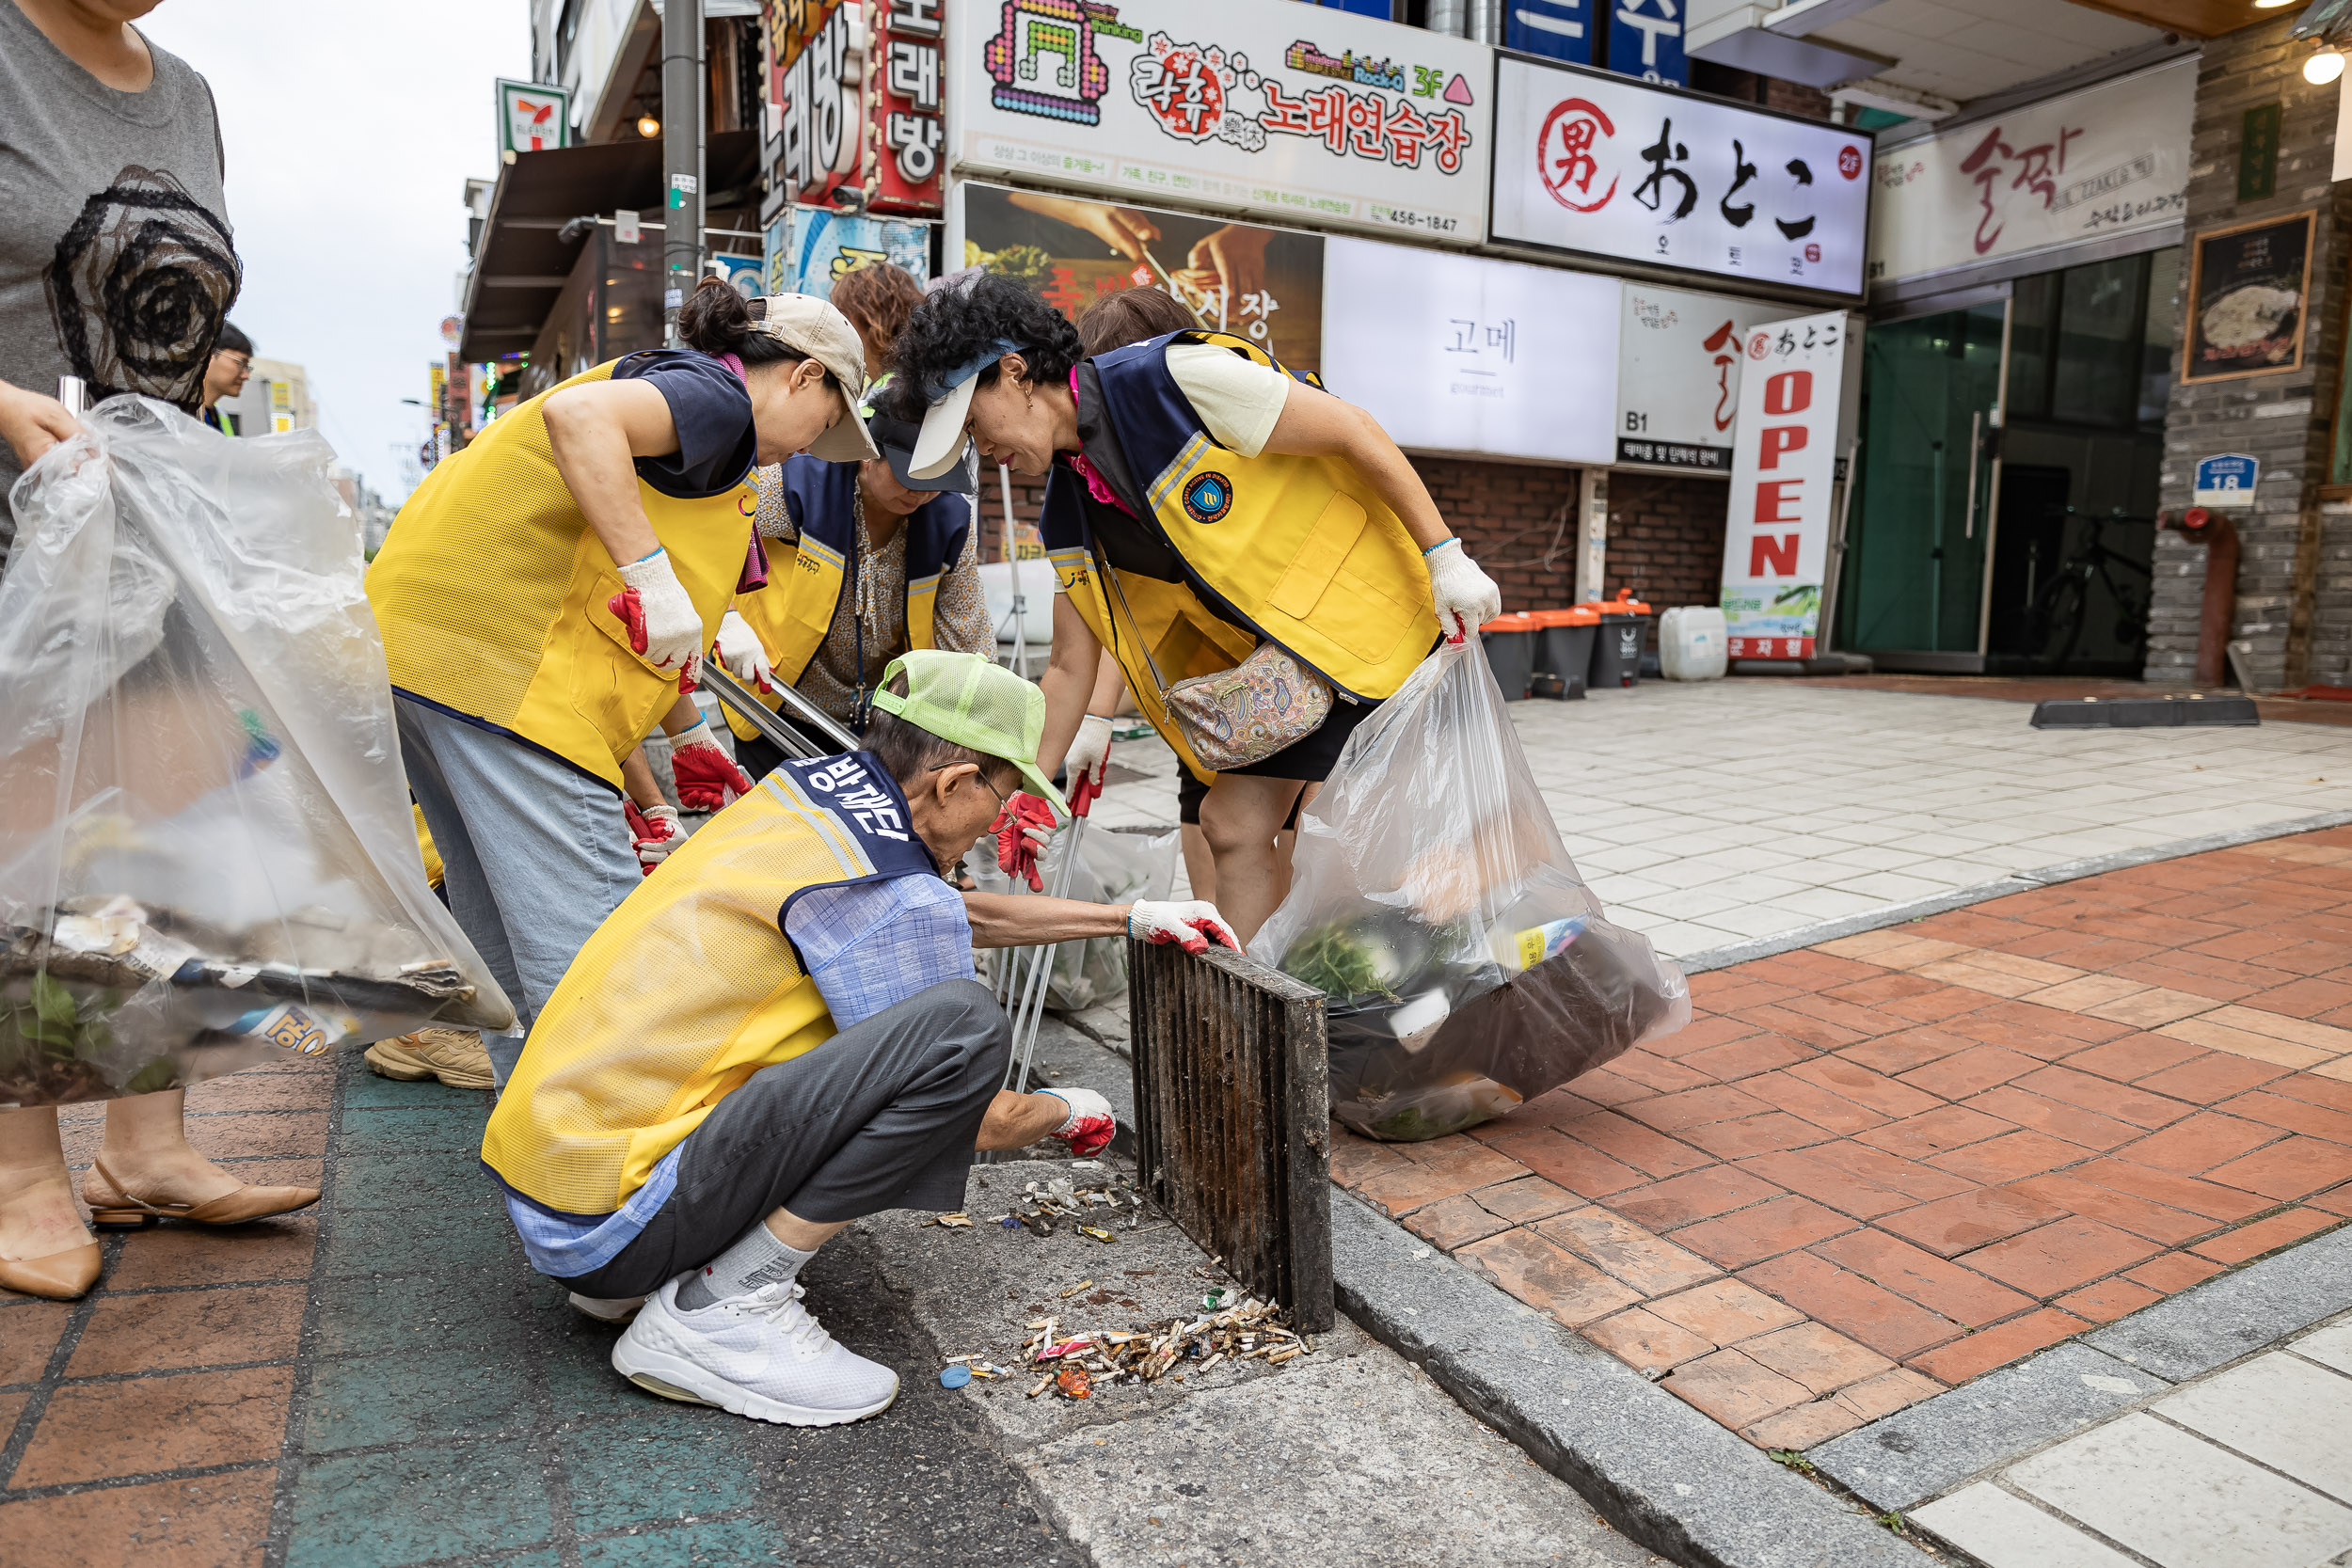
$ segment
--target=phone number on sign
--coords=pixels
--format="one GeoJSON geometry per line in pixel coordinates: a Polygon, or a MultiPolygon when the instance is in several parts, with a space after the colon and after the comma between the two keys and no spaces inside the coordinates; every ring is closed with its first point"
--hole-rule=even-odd
{"type": "Polygon", "coordinates": [[[1407,227],[1437,233],[1453,233],[1460,228],[1460,220],[1455,217],[1431,214],[1422,214],[1375,204],[1368,206],[1369,216],[1375,221],[1400,227],[1407,227]]]}

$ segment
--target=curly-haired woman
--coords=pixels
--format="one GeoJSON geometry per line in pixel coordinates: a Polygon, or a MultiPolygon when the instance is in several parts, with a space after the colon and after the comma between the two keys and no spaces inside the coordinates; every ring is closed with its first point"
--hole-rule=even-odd
{"type": "Polygon", "coordinates": [[[1497,585],[1464,554],[1410,464],[1368,413],[1292,376],[1245,340],[1213,332],[1174,333],[1087,359],[1076,328],[1042,300],[1007,279],[986,277],[928,296],[894,345],[892,395],[901,417],[923,420],[913,471],[934,474],[961,460],[967,436],[985,459],[1050,477],[1041,529],[1059,580],[1042,756],[1058,760],[1081,724],[1104,645],[1118,658],[1146,717],[1198,774],[1207,770],[1164,704],[1168,684],[1234,668],[1270,643],[1330,689],[1329,712],[1318,727],[1253,760],[1218,768],[1200,814],[1216,865],[1219,906],[1246,942],[1279,900],[1273,838],[1306,784],[1327,777],[1352,727],[1401,684],[1439,638],[1461,639],[1501,611],[1497,585]]]}

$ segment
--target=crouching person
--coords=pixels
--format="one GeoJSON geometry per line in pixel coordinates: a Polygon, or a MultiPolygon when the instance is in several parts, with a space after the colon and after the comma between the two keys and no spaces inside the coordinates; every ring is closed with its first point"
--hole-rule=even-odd
{"type": "Polygon", "coordinates": [[[1002,1093],[1011,1026],[974,970],[972,950],[1128,933],[1195,949],[1233,939],[1208,904],[1111,905],[957,892],[942,875],[1001,815],[1003,799],[1024,788],[1061,804],[1034,761],[1045,714],[1038,689],[977,655],[918,650],[889,666],[863,751],[779,768],[691,838],[622,903],[581,950],[542,1014],[486,1129],[483,1150],[534,1267],[568,1285],[580,1309],[613,1320],[638,1312],[612,1353],[614,1369],[651,1392],[787,1425],[834,1425],[880,1413],[896,1398],[897,1373],[834,1342],[803,1307],[797,1273],[849,1221],[884,1209],[961,1209],[974,1148],[1014,1149],[1052,1136],[1088,1156],[1110,1140],[1109,1105],[1089,1090],[1002,1093]]]}

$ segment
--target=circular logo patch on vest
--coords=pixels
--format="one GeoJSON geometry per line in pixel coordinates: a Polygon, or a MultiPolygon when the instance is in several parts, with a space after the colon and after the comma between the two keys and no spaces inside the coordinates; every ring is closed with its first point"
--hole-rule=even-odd
{"type": "Polygon", "coordinates": [[[1232,502],[1232,491],[1230,480],[1222,474],[1212,471],[1197,475],[1184,485],[1182,498],[1184,510],[1195,522],[1208,524],[1219,521],[1229,513],[1232,502]]]}

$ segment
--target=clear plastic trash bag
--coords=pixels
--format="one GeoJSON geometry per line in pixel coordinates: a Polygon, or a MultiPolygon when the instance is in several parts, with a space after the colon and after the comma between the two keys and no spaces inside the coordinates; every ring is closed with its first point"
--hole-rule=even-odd
{"type": "Polygon", "coordinates": [[[1687,980],[1641,936],[1611,924],[1574,867],[1534,778],[1490,669],[1475,642],[1441,645],[1350,737],[1330,777],[1298,823],[1291,893],[1250,942],[1250,955],[1326,991],[1333,1114],[1349,1127],[1384,1141],[1420,1141],[1475,1126],[1691,1020],[1687,980]]]}
{"type": "Polygon", "coordinates": [[[0,587],[0,1107],[73,1102],[188,1085],[268,1059],[402,1034],[428,1024],[509,1029],[514,1010],[427,883],[400,760],[382,643],[364,593],[358,522],[326,477],[333,451],[314,431],[233,440],[153,400],[120,397],[89,411],[84,432],[34,463],[10,491],[18,535],[0,587]]]}
{"type": "MultiPolygon", "coordinates": [[[[1178,828],[1111,827],[1089,818],[1065,895],[1104,905],[1170,897],[1179,849],[1178,828]]],[[[1124,1001],[1127,985],[1127,939],[1115,937],[1061,942],[1047,982],[1046,1006],[1059,1011],[1079,1011],[1106,1002],[1124,1001]]],[[[1010,880],[997,864],[995,838],[984,835],[967,855],[964,865],[982,892],[1011,892],[1010,880]]],[[[1054,835],[1039,865],[1047,891],[1055,887],[1057,872],[1073,834],[1067,829],[1054,835]]],[[[1005,961],[1008,950],[996,949],[981,955],[990,966],[1005,961]]]]}

